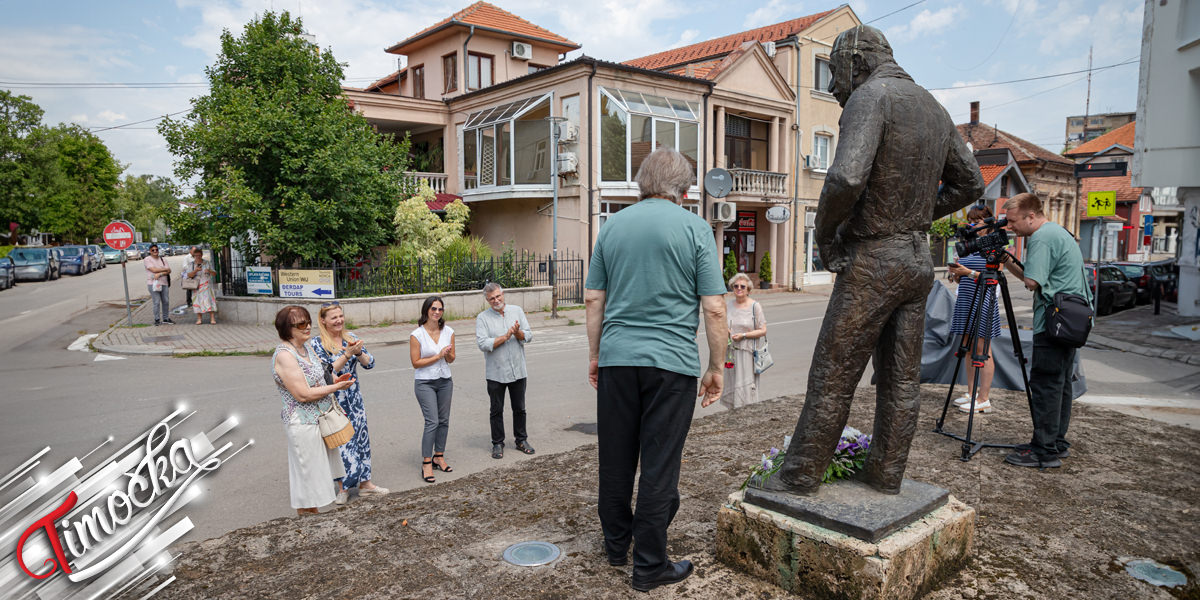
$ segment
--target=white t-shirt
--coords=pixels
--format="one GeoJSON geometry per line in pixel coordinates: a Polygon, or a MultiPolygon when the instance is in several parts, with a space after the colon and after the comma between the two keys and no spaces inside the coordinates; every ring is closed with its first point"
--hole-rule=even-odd
{"type": "MultiPolygon", "coordinates": [[[[454,332],[450,326],[446,325],[441,331],[438,341],[436,343],[423,326],[419,326],[410,334],[417,339],[420,345],[420,358],[428,358],[434,356],[443,349],[449,346],[454,332]]],[[[415,380],[428,380],[452,377],[449,365],[444,358],[426,367],[415,368],[414,375],[415,380]]]]}

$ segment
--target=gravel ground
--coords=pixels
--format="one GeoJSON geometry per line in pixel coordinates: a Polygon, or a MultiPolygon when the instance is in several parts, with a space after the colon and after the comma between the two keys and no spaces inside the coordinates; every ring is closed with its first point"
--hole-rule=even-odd
{"type": "MultiPolygon", "coordinates": [[[[167,598],[626,598],[636,595],[628,585],[630,570],[606,565],[596,511],[596,446],[592,446],[496,468],[458,480],[380,498],[356,499],[344,508],[316,516],[277,519],[183,547],[172,571],[177,578],[160,595],[167,598]],[[519,568],[500,561],[501,552],[513,542],[537,539],[558,544],[564,555],[549,567],[519,568]]],[[[924,386],[921,425],[911,451],[907,476],[944,487],[978,511],[974,557],[962,572],[925,597],[937,599],[1114,598],[1200,598],[1200,588],[1191,573],[1200,574],[1200,503],[1197,499],[1199,432],[1077,404],[1071,426],[1072,452],[1062,468],[1043,472],[1002,464],[1003,450],[986,449],[970,462],[958,461],[959,443],[929,432],[945,398],[945,386],[924,386]],[[1189,573],[1189,586],[1169,593],[1126,575],[1119,560],[1139,556],[1182,567],[1189,573]]],[[[792,432],[803,398],[784,397],[735,411],[717,413],[694,422],[686,447],[680,485],[682,505],[669,533],[671,557],[692,559],[697,572],[683,583],[654,590],[649,597],[769,599],[791,595],[726,567],[714,559],[715,514],[730,492],[736,490],[760,454],[792,432]]],[[[1028,440],[1030,427],[1025,395],[996,389],[992,397],[999,410],[977,420],[976,435],[989,442],[1013,443],[1028,440]]],[[[867,432],[872,427],[873,389],[859,389],[849,423],[867,432]]],[[[965,430],[965,415],[953,410],[946,429],[965,430]]]]}

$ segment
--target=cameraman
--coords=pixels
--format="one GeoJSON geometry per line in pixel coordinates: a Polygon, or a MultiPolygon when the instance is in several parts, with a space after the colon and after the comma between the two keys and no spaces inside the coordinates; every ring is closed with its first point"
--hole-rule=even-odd
{"type": "Polygon", "coordinates": [[[1004,461],[1015,466],[1049,468],[1061,466],[1061,458],[1067,457],[1070,444],[1065,438],[1069,423],[1072,399],[1071,375],[1075,359],[1075,349],[1057,344],[1051,340],[1045,330],[1047,307],[1051,305],[1055,294],[1061,292],[1086,295],[1082,256],[1078,244],[1072,235],[1059,225],[1045,219],[1041,202],[1033,193],[1022,193],[1008,200],[1004,206],[1009,229],[1016,235],[1028,237],[1027,254],[1023,269],[1010,260],[1005,260],[1005,267],[1023,281],[1028,289],[1034,292],[1033,351],[1029,381],[1032,403],[1033,436],[1031,443],[1018,445],[1004,461]]]}

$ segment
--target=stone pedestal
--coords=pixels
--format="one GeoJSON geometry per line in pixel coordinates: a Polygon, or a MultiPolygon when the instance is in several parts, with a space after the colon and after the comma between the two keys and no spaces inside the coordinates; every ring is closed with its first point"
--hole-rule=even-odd
{"type": "Polygon", "coordinates": [[[717,522],[717,558],[731,567],[805,597],[848,599],[909,599],[919,597],[956,572],[965,564],[973,544],[975,511],[951,496],[937,508],[900,529],[871,542],[751,504],[744,503],[744,492],[731,493],[728,503],[720,509],[717,522]]]}

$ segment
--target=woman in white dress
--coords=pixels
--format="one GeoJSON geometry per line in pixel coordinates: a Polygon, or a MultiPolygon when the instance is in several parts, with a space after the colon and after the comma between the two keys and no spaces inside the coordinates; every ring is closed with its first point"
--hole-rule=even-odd
{"type": "Polygon", "coordinates": [[[449,472],[453,470],[444,457],[453,388],[449,364],[454,362],[456,355],[453,329],[444,323],[444,303],[440,297],[430,297],[424,301],[417,327],[411,334],[409,342],[411,364],[414,368],[414,391],[424,418],[424,427],[421,447],[423,460],[421,470],[421,479],[427,483],[434,483],[433,469],[449,472]]]}
{"type": "Polygon", "coordinates": [[[726,407],[732,409],[747,405],[758,401],[759,375],[754,372],[754,352],[761,338],[765,336],[767,331],[764,312],[760,304],[750,298],[751,280],[745,273],[737,273],[728,282],[734,296],[727,300],[727,316],[731,340],[732,356],[732,366],[727,365],[724,381],[724,387],[720,401],[726,407]]]}
{"type": "Polygon", "coordinates": [[[291,504],[298,514],[317,513],[319,507],[334,503],[336,491],[332,481],[345,476],[338,450],[326,448],[317,424],[318,416],[332,407],[335,392],[349,388],[356,380],[347,376],[331,385],[325,384],[323,364],[311,351],[307,342],[311,336],[311,316],[305,308],[293,305],[282,308],[276,315],[275,326],[282,343],[276,348],[273,357],[273,377],[283,404],[281,416],[288,441],[289,475],[291,504]]]}

